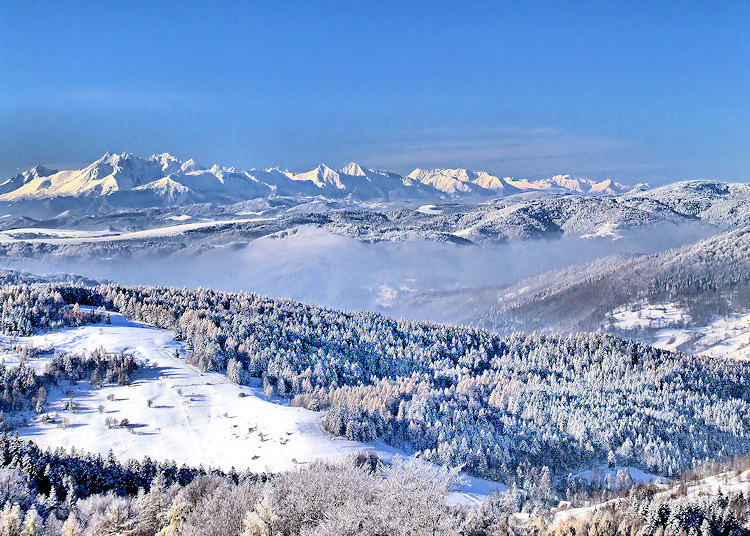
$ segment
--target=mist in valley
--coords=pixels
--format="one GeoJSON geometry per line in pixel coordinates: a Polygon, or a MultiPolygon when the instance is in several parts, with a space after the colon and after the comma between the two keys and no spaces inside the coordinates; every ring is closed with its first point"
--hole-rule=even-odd
{"type": "Polygon", "coordinates": [[[48,256],[38,259],[5,259],[2,265],[41,274],[64,272],[105,279],[128,285],[161,285],[194,288],[205,287],[228,291],[249,291],[273,297],[281,297],[348,310],[374,310],[391,316],[454,323],[470,323],[493,306],[497,289],[536,275],[608,256],[629,256],[653,253],[706,238],[720,232],[716,227],[697,223],[679,226],[669,224],[619,231],[620,237],[571,237],[534,241],[514,241],[501,244],[467,245],[421,240],[367,243],[311,226],[298,227],[281,237],[263,237],[246,244],[179,251],[168,256],[128,254],[128,244],[122,244],[122,254],[104,258],[100,256],[48,256]]]}

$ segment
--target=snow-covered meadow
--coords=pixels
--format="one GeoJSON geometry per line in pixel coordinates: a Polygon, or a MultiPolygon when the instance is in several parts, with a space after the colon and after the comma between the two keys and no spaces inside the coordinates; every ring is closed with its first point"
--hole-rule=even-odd
{"type": "MultiPolygon", "coordinates": [[[[727,495],[733,493],[750,493],[750,469],[739,474],[724,473],[710,476],[689,484],[684,491],[685,496],[693,498],[703,496],[727,495]]],[[[606,501],[577,508],[567,508],[565,503],[561,503],[561,507],[554,512],[552,527],[557,527],[572,519],[585,520],[590,520],[598,513],[602,513],[622,502],[623,498],[617,498],[606,501]]],[[[679,484],[667,481],[659,482],[660,491],[656,494],[656,498],[664,500],[679,495],[679,484]]]]}
{"type": "Polygon", "coordinates": [[[614,327],[619,329],[628,330],[647,328],[651,329],[677,325],[689,320],[689,317],[673,303],[665,303],[667,304],[645,305],[641,307],[625,307],[617,309],[613,313],[614,327]]]}
{"type": "MultiPolygon", "coordinates": [[[[68,381],[50,394],[49,421],[38,415],[30,415],[28,425],[19,429],[19,433],[43,447],[77,449],[106,454],[111,450],[118,459],[149,457],[156,460],[174,460],[179,464],[240,470],[249,469],[256,472],[289,470],[317,459],[336,460],[361,450],[373,450],[384,460],[409,456],[405,452],[389,447],[382,442],[362,443],[332,436],[322,428],[323,414],[291,405],[282,399],[268,399],[260,386],[240,386],[229,381],[224,374],[203,372],[185,363],[185,347],[168,331],[137,322],[115,312],[110,314],[111,322],[72,328],[20,338],[17,342],[45,349],[73,352],[103,348],[108,352],[135,355],[142,365],[129,386],[106,385],[98,389],[85,380],[72,385],[68,381]],[[107,419],[128,420],[128,427],[108,427],[107,419]],[[63,409],[71,390],[76,408],[75,412],[63,409]]],[[[454,503],[476,504],[493,490],[503,490],[505,486],[489,481],[465,476],[449,500],[454,503]]],[[[51,353],[26,362],[30,366],[42,370],[51,353]]],[[[6,354],[5,363],[11,367],[19,361],[13,354],[6,354]]]]}
{"type": "Polygon", "coordinates": [[[658,348],[670,350],[678,350],[720,358],[746,360],[750,359],[750,314],[740,313],[717,318],[705,326],[682,327],[691,320],[689,316],[674,303],[664,304],[636,305],[619,309],[613,312],[613,327],[623,330],[653,329],[653,345],[658,348]]]}

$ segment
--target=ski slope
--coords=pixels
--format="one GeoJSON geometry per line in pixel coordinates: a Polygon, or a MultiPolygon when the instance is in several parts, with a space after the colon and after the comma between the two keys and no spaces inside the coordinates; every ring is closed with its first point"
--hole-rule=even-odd
{"type": "MultiPolygon", "coordinates": [[[[175,357],[175,352],[185,355],[184,344],[173,339],[172,332],[137,322],[117,313],[111,313],[111,324],[89,325],[21,338],[18,342],[61,351],[79,352],[103,347],[109,352],[133,354],[146,366],[138,370],[131,385],[96,388],[86,381],[63,385],[50,394],[50,411],[57,415],[53,422],[43,422],[40,416],[32,415],[28,426],[19,429],[19,433],[43,447],[75,448],[105,454],[111,449],[119,459],[149,457],[159,460],[173,459],[179,464],[256,471],[285,471],[318,459],[336,460],[361,450],[374,450],[384,461],[409,455],[379,442],[361,443],[329,435],[322,427],[323,413],[292,406],[280,399],[268,400],[260,386],[240,386],[227,380],[224,374],[202,372],[175,357]],[[78,413],[63,409],[67,389],[73,390],[78,413]],[[104,421],[109,417],[117,420],[128,419],[130,428],[108,428],[104,421]],[[70,421],[67,427],[58,426],[63,417],[70,421]]],[[[451,503],[478,504],[492,490],[504,490],[501,484],[467,476],[450,498],[451,503]]],[[[40,370],[49,358],[49,354],[28,363],[40,370]]],[[[18,360],[8,356],[5,363],[11,365],[18,360]]]]}

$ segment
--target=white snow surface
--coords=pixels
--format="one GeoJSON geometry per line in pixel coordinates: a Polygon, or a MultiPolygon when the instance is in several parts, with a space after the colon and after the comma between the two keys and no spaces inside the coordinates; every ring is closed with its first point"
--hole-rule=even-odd
{"type": "Polygon", "coordinates": [[[618,472],[623,469],[627,469],[633,481],[646,484],[653,482],[661,483],[666,481],[665,478],[655,474],[647,473],[635,467],[630,467],[617,466],[611,469],[606,466],[599,466],[581,472],[574,475],[574,477],[587,480],[591,482],[596,481],[604,483],[609,475],[615,480],[618,472]]]}
{"type": "Polygon", "coordinates": [[[750,314],[736,314],[714,320],[706,326],[688,329],[665,329],[657,331],[657,339],[654,346],[660,348],[674,350],[687,343],[691,343],[694,353],[720,358],[740,360],[750,360],[750,314]]]}
{"type": "MultiPolygon", "coordinates": [[[[117,313],[111,313],[111,324],[94,324],[20,338],[19,342],[60,351],[78,352],[102,347],[109,352],[131,354],[147,366],[138,370],[131,385],[95,388],[85,380],[50,393],[50,411],[69,419],[70,426],[63,428],[34,416],[28,426],[18,429],[22,437],[33,440],[43,448],[72,447],[106,455],[110,449],[119,459],[140,458],[147,455],[156,460],[174,460],[179,464],[256,471],[285,471],[318,459],[336,460],[358,451],[373,450],[385,461],[409,455],[382,442],[361,443],[330,435],[322,427],[323,413],[292,406],[280,399],[267,399],[260,386],[242,386],[232,383],[221,373],[202,372],[174,356],[176,349],[183,357],[186,353],[183,343],[174,340],[172,332],[137,322],[117,313]],[[63,410],[64,390],[72,388],[78,413],[63,410]],[[132,429],[106,428],[106,417],[129,420],[132,429]]],[[[462,481],[448,499],[450,504],[478,505],[492,490],[504,491],[504,486],[498,483],[462,475],[462,481]]],[[[30,366],[42,370],[48,356],[28,362],[30,366]]],[[[6,358],[6,363],[13,364],[12,358],[6,358]]]]}
{"type": "MultiPolygon", "coordinates": [[[[704,478],[687,486],[687,497],[696,497],[704,495],[717,495],[720,491],[725,494],[729,493],[750,492],[750,471],[746,471],[738,475],[724,473],[704,478]]],[[[553,528],[572,518],[584,520],[592,518],[595,514],[621,502],[623,500],[618,498],[592,505],[576,508],[568,508],[566,503],[561,503],[554,515],[554,520],[550,527],[553,528]]],[[[678,484],[667,482],[659,483],[661,490],[656,494],[656,498],[664,498],[676,495],[678,484]]]]}
{"type": "Polygon", "coordinates": [[[581,238],[610,238],[614,240],[621,239],[623,236],[619,229],[617,223],[608,222],[597,227],[595,231],[581,235],[581,238]]]}
{"type": "Polygon", "coordinates": [[[665,304],[642,304],[619,308],[613,312],[614,327],[625,330],[644,329],[655,329],[653,346],[662,349],[680,351],[720,358],[743,360],[750,360],[750,313],[739,313],[716,319],[704,326],[680,327],[685,323],[690,322],[690,317],[674,303],[665,304]]]}
{"type": "Polygon", "coordinates": [[[417,212],[432,215],[437,214],[441,214],[443,210],[431,204],[426,204],[428,205],[423,205],[417,208],[417,212]]]}
{"type": "Polygon", "coordinates": [[[642,307],[619,308],[613,312],[614,327],[621,329],[628,330],[643,328],[661,328],[678,324],[689,320],[689,317],[682,312],[675,304],[668,303],[666,304],[646,305],[642,307]]]}

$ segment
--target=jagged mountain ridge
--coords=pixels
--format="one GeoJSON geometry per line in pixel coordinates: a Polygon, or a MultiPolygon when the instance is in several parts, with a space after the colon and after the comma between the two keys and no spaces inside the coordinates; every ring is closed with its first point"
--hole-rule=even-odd
{"type": "Polygon", "coordinates": [[[629,186],[610,180],[605,180],[599,182],[583,178],[575,178],[568,175],[557,175],[550,178],[533,181],[508,177],[501,178],[484,171],[471,171],[463,168],[453,169],[440,169],[428,170],[418,168],[407,176],[412,179],[432,186],[441,191],[451,194],[467,194],[491,192],[507,195],[530,191],[549,192],[557,192],[561,191],[581,194],[604,195],[615,195],[631,191],[647,188],[648,184],[640,183],[633,186],[629,186]]]}
{"type": "Polygon", "coordinates": [[[21,188],[30,181],[51,175],[58,172],[57,171],[48,169],[43,166],[39,165],[20,173],[15,176],[0,183],[0,195],[3,194],[14,191],[21,188]]]}
{"type": "Polygon", "coordinates": [[[100,197],[127,198],[127,204],[136,206],[175,205],[199,202],[227,203],[271,196],[299,197],[320,196],[335,199],[350,198],[357,201],[378,200],[444,200],[459,197],[496,198],[524,192],[545,192],[608,195],[619,194],[633,189],[610,180],[599,182],[562,175],[537,181],[500,178],[483,171],[478,172],[462,169],[416,170],[406,176],[383,170],[365,169],[354,162],[336,171],[323,163],[311,171],[296,173],[276,168],[244,171],[218,165],[206,169],[192,160],[182,161],[167,153],[157,154],[145,159],[127,153],[107,154],[82,169],[57,171],[38,166],[0,183],[0,201],[8,202],[66,197],[100,197]]]}

